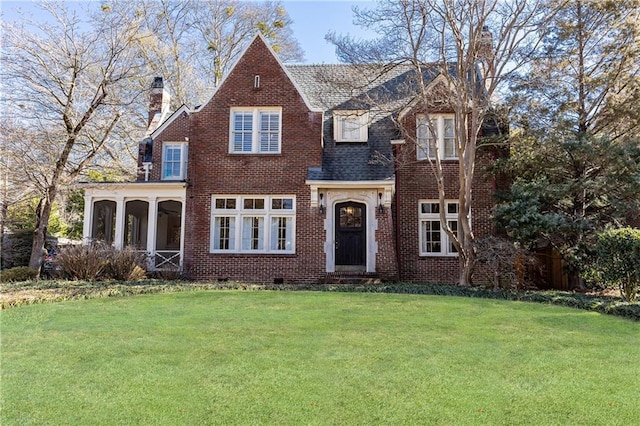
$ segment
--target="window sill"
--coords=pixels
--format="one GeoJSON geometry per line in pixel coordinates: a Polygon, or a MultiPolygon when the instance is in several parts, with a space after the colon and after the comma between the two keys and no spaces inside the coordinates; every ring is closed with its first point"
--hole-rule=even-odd
{"type": "Polygon", "coordinates": [[[210,255],[214,255],[218,256],[221,255],[229,257],[292,257],[296,256],[296,252],[284,252],[280,253],[266,252],[235,252],[218,250],[214,250],[209,252],[210,255]]]}
{"type": "Polygon", "coordinates": [[[253,152],[229,152],[228,155],[231,156],[278,156],[282,154],[281,152],[261,152],[257,153],[253,152]]]}

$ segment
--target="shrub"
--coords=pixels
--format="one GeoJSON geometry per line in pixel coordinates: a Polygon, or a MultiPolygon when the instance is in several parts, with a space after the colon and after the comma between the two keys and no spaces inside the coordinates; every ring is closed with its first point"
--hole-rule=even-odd
{"type": "Polygon", "coordinates": [[[108,266],[108,253],[111,247],[103,244],[94,244],[90,245],[80,245],[67,247],[61,250],[56,259],[55,263],[60,269],[63,275],[70,279],[92,281],[106,278],[106,270],[108,266]]]}
{"type": "Polygon", "coordinates": [[[68,247],[62,250],[56,260],[56,265],[60,268],[62,275],[70,279],[90,281],[113,279],[121,281],[134,281],[146,278],[145,263],[145,254],[130,248],[119,250],[101,243],[68,247]]]}
{"type": "Polygon", "coordinates": [[[595,248],[596,254],[593,264],[593,276],[597,277],[606,288],[618,288],[624,301],[633,302],[637,299],[638,288],[640,284],[640,229],[627,228],[609,229],[600,234],[595,248]]]}
{"type": "Polygon", "coordinates": [[[516,290],[523,290],[525,287],[525,279],[527,267],[536,263],[535,257],[527,251],[517,247],[512,241],[504,238],[492,236],[477,239],[474,243],[476,252],[476,262],[482,267],[478,268],[478,272],[489,282],[493,284],[493,290],[514,288],[516,290]]]}
{"type": "Polygon", "coordinates": [[[39,272],[35,269],[31,268],[27,266],[20,266],[0,271],[0,282],[6,282],[29,281],[34,280],[37,276],[39,272]]]}
{"type": "Polygon", "coordinates": [[[2,247],[0,251],[2,268],[11,268],[19,266],[28,266],[31,253],[33,233],[29,231],[22,231],[14,234],[6,234],[0,237],[2,241],[2,247]]]}
{"type": "Polygon", "coordinates": [[[146,278],[146,272],[144,268],[145,264],[145,253],[137,251],[129,247],[119,250],[112,249],[106,253],[108,253],[107,259],[108,263],[106,274],[109,278],[122,281],[134,281],[146,278]]]}

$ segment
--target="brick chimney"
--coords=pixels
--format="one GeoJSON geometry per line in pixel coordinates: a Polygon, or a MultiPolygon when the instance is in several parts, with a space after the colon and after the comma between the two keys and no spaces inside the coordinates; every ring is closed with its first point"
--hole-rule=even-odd
{"type": "Polygon", "coordinates": [[[148,121],[149,126],[154,121],[154,117],[158,114],[156,121],[159,120],[161,114],[168,109],[170,101],[170,97],[168,93],[164,88],[163,77],[155,77],[151,87],[148,121]]]}
{"type": "Polygon", "coordinates": [[[490,62],[493,58],[494,52],[493,37],[490,31],[488,26],[483,26],[479,42],[478,58],[485,61],[490,62]]]}

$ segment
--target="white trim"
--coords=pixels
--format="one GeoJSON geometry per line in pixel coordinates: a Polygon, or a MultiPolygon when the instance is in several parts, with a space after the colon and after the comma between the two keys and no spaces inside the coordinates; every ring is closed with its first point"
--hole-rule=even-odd
{"type": "Polygon", "coordinates": [[[181,181],[156,181],[152,182],[82,182],[78,185],[86,191],[94,193],[108,194],[107,197],[114,197],[118,192],[132,193],[141,193],[143,198],[150,196],[149,192],[160,192],[165,193],[168,191],[173,191],[178,194],[183,194],[188,183],[181,181]]]}
{"type": "Polygon", "coordinates": [[[345,142],[368,142],[369,111],[365,110],[335,110],[333,113],[334,139],[335,141],[340,143],[345,142]],[[352,120],[357,127],[358,135],[356,138],[344,137],[343,131],[344,131],[345,122],[352,120]]]}
{"type": "MultiPolygon", "coordinates": [[[[430,204],[437,205],[440,209],[440,201],[436,199],[420,199],[418,203],[418,246],[419,256],[424,257],[457,257],[459,254],[451,249],[452,242],[444,227],[441,222],[440,213],[422,213],[422,204],[430,204]],[[433,252],[423,251],[423,243],[424,238],[422,230],[422,226],[424,222],[436,222],[439,224],[440,244],[440,252],[433,252]]],[[[460,206],[458,200],[445,200],[445,218],[448,223],[455,222],[457,227],[459,218],[458,215],[458,207],[455,213],[448,213],[449,205],[453,205],[460,206]]]]}
{"type": "Polygon", "coordinates": [[[182,115],[182,113],[187,113],[185,114],[190,115],[191,111],[184,103],[181,107],[174,112],[154,130],[149,136],[153,139],[159,135],[176,119],[182,115]]]}
{"type": "Polygon", "coordinates": [[[161,180],[168,181],[174,181],[185,180],[187,175],[188,165],[188,142],[184,142],[164,141],[161,145],[162,149],[161,162],[161,180]],[[166,150],[171,147],[179,147],[180,151],[180,172],[179,176],[175,177],[166,177],[165,175],[166,150]]]}
{"type": "Polygon", "coordinates": [[[437,114],[416,114],[416,158],[418,161],[427,160],[428,158],[435,159],[437,152],[441,160],[458,160],[457,141],[456,133],[457,129],[455,114],[451,113],[441,113],[437,114]],[[445,141],[445,120],[453,120],[453,130],[452,141],[453,156],[448,156],[445,141]],[[428,144],[429,134],[433,135],[437,146],[436,152],[430,152],[428,144]],[[426,136],[421,136],[421,127],[423,132],[426,132],[426,136]],[[421,143],[421,139],[424,139],[425,143],[421,143]],[[431,125],[427,124],[431,121],[431,125]]]}
{"type": "Polygon", "coordinates": [[[248,106],[244,107],[231,107],[229,110],[229,145],[228,149],[229,154],[235,154],[244,155],[248,154],[275,155],[281,154],[282,150],[282,107],[276,106],[248,106]],[[260,138],[261,128],[261,113],[273,113],[275,112],[278,114],[278,139],[276,151],[262,151],[260,138]],[[252,124],[251,135],[252,139],[250,151],[238,150],[234,150],[235,116],[239,113],[250,113],[252,117],[252,124]]]}
{"type": "Polygon", "coordinates": [[[354,202],[366,204],[366,264],[365,268],[366,272],[376,272],[376,256],[378,252],[378,246],[376,234],[378,227],[378,221],[376,217],[378,198],[378,189],[371,188],[365,189],[336,189],[323,190],[324,198],[324,202],[326,202],[326,218],[324,219],[325,239],[324,245],[325,259],[325,271],[329,273],[336,272],[335,255],[335,229],[336,225],[335,210],[336,204],[347,202],[354,202]]]}
{"type": "Polygon", "coordinates": [[[211,196],[211,212],[209,220],[210,226],[210,241],[209,252],[215,254],[288,255],[295,254],[296,246],[296,195],[283,194],[268,195],[260,194],[255,195],[249,194],[239,195],[215,194],[211,196]],[[257,249],[249,249],[243,248],[243,234],[246,230],[244,220],[250,218],[257,218],[261,219],[260,236],[261,247],[257,249]],[[290,243],[290,247],[280,250],[272,248],[272,239],[277,237],[272,234],[272,219],[286,218],[288,222],[287,235],[286,241],[290,243]],[[215,248],[216,227],[215,223],[217,218],[228,218],[233,225],[233,233],[228,236],[230,244],[229,248],[215,248]],[[263,200],[264,203],[261,208],[244,208],[245,200],[258,200],[263,200]],[[278,208],[272,206],[274,200],[291,200],[291,208],[278,208]],[[235,206],[216,208],[216,200],[234,200],[235,206]],[[233,241],[233,247],[230,246],[233,241]]]}
{"type": "MultiPolygon", "coordinates": [[[[393,195],[395,192],[395,180],[391,179],[386,181],[335,181],[313,180],[306,180],[305,183],[310,186],[311,196],[310,203],[312,208],[319,206],[319,194],[327,191],[340,189],[345,190],[357,190],[376,189],[376,204],[378,201],[377,194],[383,193],[382,202],[385,208],[389,208],[391,206],[393,195]]],[[[328,203],[324,206],[328,208],[328,203]]],[[[323,203],[327,202],[323,200],[323,203]]]]}

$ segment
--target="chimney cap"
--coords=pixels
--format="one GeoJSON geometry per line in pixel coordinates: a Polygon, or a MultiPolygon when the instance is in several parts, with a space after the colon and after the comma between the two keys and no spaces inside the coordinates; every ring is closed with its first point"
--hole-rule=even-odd
{"type": "Polygon", "coordinates": [[[162,77],[155,77],[151,87],[154,89],[157,88],[163,88],[164,86],[162,77]]]}

